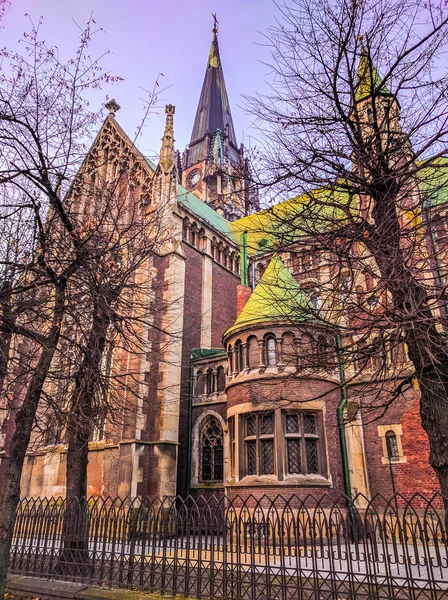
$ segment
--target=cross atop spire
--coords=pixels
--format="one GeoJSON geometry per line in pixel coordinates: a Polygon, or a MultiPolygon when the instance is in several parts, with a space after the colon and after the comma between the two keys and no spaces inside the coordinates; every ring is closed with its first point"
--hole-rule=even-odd
{"type": "Polygon", "coordinates": [[[218,28],[219,22],[217,19],[216,13],[212,13],[212,15],[214,19],[214,25],[213,30],[212,30],[215,35],[215,37],[218,32],[218,28]]]}

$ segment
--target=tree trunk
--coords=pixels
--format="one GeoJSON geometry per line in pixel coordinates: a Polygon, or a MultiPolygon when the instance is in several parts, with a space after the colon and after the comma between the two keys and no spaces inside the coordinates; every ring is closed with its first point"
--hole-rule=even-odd
{"type": "Polygon", "coordinates": [[[95,302],[92,317],[92,324],[82,363],[76,375],[67,430],[68,435],[66,498],[66,509],[64,518],[63,549],[58,569],[65,574],[82,575],[88,570],[88,538],[89,528],[87,494],[88,445],[95,422],[94,406],[92,402],[99,383],[102,356],[106,345],[106,337],[111,318],[111,299],[100,296],[95,302]]]}
{"type": "Polygon", "coordinates": [[[16,415],[15,424],[15,430],[5,458],[5,475],[2,485],[0,501],[0,598],[4,597],[12,539],[16,516],[16,511],[20,496],[20,484],[22,469],[43,387],[59,340],[61,323],[64,314],[66,285],[64,280],[56,289],[53,313],[53,322],[46,344],[41,353],[38,363],[30,380],[24,400],[16,415]]]}
{"type": "MultiPolygon", "coordinates": [[[[445,528],[448,533],[448,361],[440,365],[431,365],[416,372],[421,394],[420,405],[420,410],[422,425],[428,436],[430,448],[430,464],[437,474],[441,492],[444,498],[445,512],[445,528]]],[[[411,360],[417,362],[414,354],[421,352],[416,343],[408,342],[408,352],[411,360]]]]}
{"type": "MultiPolygon", "coordinates": [[[[0,407],[8,410],[8,414],[1,426],[5,435],[3,447],[8,448],[11,441],[10,429],[9,425],[15,417],[14,407],[8,402],[6,402],[6,394],[3,395],[3,387],[7,374],[9,356],[12,338],[12,333],[6,331],[0,334],[0,399],[4,397],[5,403],[0,407]]],[[[1,302],[2,309],[1,314],[2,324],[10,324],[14,322],[10,301],[10,283],[4,283],[1,292],[5,295],[1,302]]],[[[7,465],[4,459],[0,457],[0,490],[2,487],[7,465]]]]}
{"type": "MultiPolygon", "coordinates": [[[[7,371],[7,367],[12,337],[11,332],[5,332],[0,335],[0,392],[2,390],[7,371]]],[[[2,323],[13,323],[13,316],[10,301],[10,293],[11,287],[9,282],[5,282],[2,287],[2,296],[4,293],[4,299],[1,300],[1,305],[2,309],[1,313],[2,323]]]]}
{"type": "Polygon", "coordinates": [[[445,338],[437,329],[437,321],[430,308],[430,303],[426,289],[415,277],[411,270],[412,266],[412,256],[406,255],[402,247],[402,233],[396,209],[398,194],[390,191],[394,187],[389,184],[387,193],[381,186],[377,186],[376,193],[372,194],[375,200],[375,206],[372,214],[376,225],[372,236],[368,236],[365,243],[375,259],[382,276],[393,299],[396,324],[402,331],[407,346],[409,358],[413,364],[421,392],[420,409],[422,425],[428,436],[430,448],[430,463],[438,477],[445,506],[445,526],[448,533],[448,350],[445,338]]]}

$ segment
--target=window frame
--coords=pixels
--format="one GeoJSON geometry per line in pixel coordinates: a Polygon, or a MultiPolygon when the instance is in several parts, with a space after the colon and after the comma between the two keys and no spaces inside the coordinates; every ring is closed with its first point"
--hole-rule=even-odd
{"type": "Polygon", "coordinates": [[[382,451],[381,461],[383,465],[393,465],[407,462],[407,457],[404,455],[402,443],[402,439],[403,433],[401,424],[397,424],[381,425],[377,427],[378,435],[381,439],[382,451]],[[389,458],[386,434],[390,432],[394,433],[397,447],[397,456],[393,458],[389,458]]]}
{"type": "Polygon", "coordinates": [[[278,408],[239,413],[238,426],[235,420],[229,430],[229,448],[233,448],[235,459],[231,461],[229,479],[243,482],[248,478],[263,478],[286,484],[290,482],[307,484],[311,477],[315,482],[317,478],[321,480],[321,484],[327,484],[329,480],[327,450],[323,408],[297,409],[278,408]],[[301,473],[290,473],[288,461],[288,440],[299,440],[301,473]],[[264,472],[261,460],[261,443],[273,440],[273,473],[264,472]],[[312,471],[308,463],[306,447],[307,440],[316,440],[316,470],[312,471]],[[286,424],[288,415],[298,415],[300,431],[295,433],[287,432],[286,424]],[[261,433],[261,417],[267,415],[273,415],[272,433],[261,433]],[[256,467],[249,469],[248,447],[249,443],[255,443],[255,455],[256,467]],[[305,432],[304,419],[306,415],[314,416],[314,432],[305,432]],[[247,423],[250,417],[255,417],[255,433],[248,433],[247,423]],[[236,455],[239,457],[237,465],[236,455]]]}
{"type": "Polygon", "coordinates": [[[392,462],[396,462],[399,458],[399,452],[397,436],[393,430],[389,429],[385,434],[387,454],[388,459],[392,462]]]}
{"type": "Polygon", "coordinates": [[[283,455],[283,471],[285,477],[318,475],[325,476],[325,466],[323,463],[323,459],[325,448],[323,448],[322,439],[324,435],[323,427],[320,420],[320,411],[308,410],[282,410],[282,439],[284,440],[283,455]],[[300,444],[300,453],[301,473],[289,473],[289,460],[288,441],[298,440],[300,444]],[[308,458],[307,453],[307,440],[316,440],[317,452],[317,471],[309,472],[308,458]],[[292,415],[297,415],[298,419],[298,432],[287,432],[287,417],[292,415]],[[305,432],[304,416],[314,416],[314,433],[305,432]]]}
{"type": "Polygon", "coordinates": [[[276,467],[276,453],[275,430],[275,411],[263,411],[251,412],[243,415],[243,435],[242,440],[243,444],[244,466],[244,471],[247,476],[270,476],[275,475],[276,467]],[[273,449],[272,454],[273,472],[264,472],[262,461],[263,461],[263,451],[262,449],[267,442],[272,442],[273,449]],[[255,472],[249,473],[249,447],[255,442],[255,472]],[[264,420],[262,419],[272,415],[272,431],[269,433],[263,433],[262,425],[264,420]],[[248,422],[250,418],[255,418],[255,434],[248,433],[248,422]]]}
{"type": "Polygon", "coordinates": [[[276,339],[275,335],[269,333],[264,336],[264,360],[266,367],[273,367],[277,366],[278,359],[277,354],[277,348],[276,339]]]}

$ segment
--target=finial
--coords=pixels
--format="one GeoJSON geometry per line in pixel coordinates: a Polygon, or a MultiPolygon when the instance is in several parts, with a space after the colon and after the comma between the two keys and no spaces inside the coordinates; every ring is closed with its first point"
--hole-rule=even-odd
{"type": "Polygon", "coordinates": [[[214,19],[214,23],[213,30],[212,30],[215,36],[218,32],[218,27],[219,23],[217,19],[216,13],[212,13],[213,19],[214,19]]]}
{"type": "Polygon", "coordinates": [[[115,116],[115,114],[121,107],[116,101],[115,99],[111,99],[110,101],[105,104],[105,108],[109,110],[109,113],[111,116],[115,116]]]}
{"type": "Polygon", "coordinates": [[[165,106],[165,113],[168,115],[174,115],[175,111],[175,106],[171,104],[169,104],[165,106]]]}

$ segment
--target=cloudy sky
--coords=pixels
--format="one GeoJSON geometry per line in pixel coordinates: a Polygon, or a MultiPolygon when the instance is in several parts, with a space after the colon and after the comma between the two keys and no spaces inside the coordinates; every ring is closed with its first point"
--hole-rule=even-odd
{"type": "MultiPolygon", "coordinates": [[[[164,120],[163,107],[165,103],[176,104],[175,128],[176,146],[182,150],[189,140],[206,65],[211,40],[213,21],[211,13],[216,11],[219,22],[219,42],[225,77],[238,139],[251,145],[251,118],[244,113],[242,94],[253,94],[264,89],[269,69],[262,61],[267,61],[269,55],[262,35],[273,22],[277,7],[270,0],[16,0],[12,0],[3,21],[4,28],[0,33],[2,47],[12,47],[28,27],[30,17],[36,23],[41,15],[43,19],[41,32],[47,43],[57,46],[62,56],[66,58],[72,54],[77,44],[77,24],[84,24],[92,12],[98,27],[103,29],[94,39],[92,55],[96,56],[106,50],[110,51],[103,63],[111,72],[124,78],[123,82],[101,93],[115,98],[122,107],[116,117],[132,138],[143,114],[144,89],[152,90],[159,73],[165,74],[160,79],[161,87],[168,88],[160,95],[159,104],[163,109],[152,115],[136,145],[146,154],[151,156],[159,150],[164,120]]],[[[103,99],[97,96],[93,102],[99,105],[103,99]]]]}

